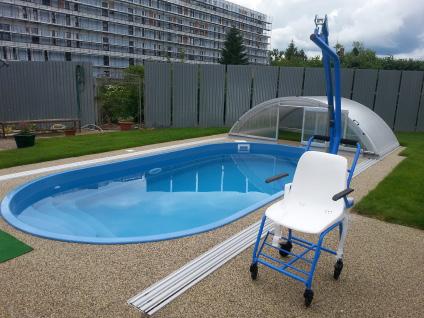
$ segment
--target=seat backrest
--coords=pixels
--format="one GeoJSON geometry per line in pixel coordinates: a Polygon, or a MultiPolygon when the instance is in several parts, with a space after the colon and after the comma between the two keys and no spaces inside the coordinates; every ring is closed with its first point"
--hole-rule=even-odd
{"type": "Polygon", "coordinates": [[[332,200],[333,196],[346,188],[347,174],[348,164],[347,159],[341,156],[322,152],[312,151],[307,151],[300,157],[294,176],[290,193],[287,199],[294,200],[306,203],[310,205],[343,206],[344,202],[340,200],[336,202],[332,200]]]}

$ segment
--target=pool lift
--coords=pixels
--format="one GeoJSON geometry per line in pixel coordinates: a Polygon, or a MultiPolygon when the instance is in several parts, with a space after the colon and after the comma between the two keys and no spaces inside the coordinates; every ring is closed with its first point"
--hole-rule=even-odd
{"type": "MultiPolygon", "coordinates": [[[[304,283],[306,287],[304,294],[305,304],[308,308],[313,300],[312,282],[317,263],[321,252],[326,252],[337,256],[333,274],[334,279],[339,279],[343,266],[343,249],[348,227],[348,209],[353,206],[353,198],[347,197],[354,190],[349,187],[361,151],[361,147],[359,142],[342,138],[340,80],[340,61],[337,53],[332,50],[328,43],[328,18],[319,18],[315,16],[315,29],[310,38],[321,50],[326,82],[326,91],[328,102],[328,136],[315,135],[310,138],[305,148],[305,152],[299,160],[292,182],[284,185],[284,198],[271,205],[263,215],[255,244],[250,268],[251,278],[255,280],[258,274],[258,264],[262,264],[283,274],[304,283]],[[340,144],[356,146],[356,152],[350,169],[348,169],[347,159],[337,154],[340,144]],[[337,251],[323,246],[324,237],[335,228],[339,228],[339,242],[337,251]],[[309,151],[313,140],[330,141],[327,152],[309,151]],[[319,235],[319,240],[315,243],[294,235],[293,230],[305,233],[319,235]],[[271,219],[273,223],[273,229],[265,234],[262,240],[264,226],[267,218],[271,219]],[[276,251],[288,261],[283,261],[274,255],[276,251]],[[282,235],[282,228],[288,228],[287,236],[282,235]],[[331,63],[334,67],[334,88],[333,85],[331,63]],[[303,263],[302,267],[295,267],[296,263],[303,263]],[[294,249],[301,249],[297,254],[294,249]],[[312,253],[312,257],[307,256],[312,253]]],[[[265,180],[268,183],[287,177],[288,173],[283,173],[265,180]]]]}

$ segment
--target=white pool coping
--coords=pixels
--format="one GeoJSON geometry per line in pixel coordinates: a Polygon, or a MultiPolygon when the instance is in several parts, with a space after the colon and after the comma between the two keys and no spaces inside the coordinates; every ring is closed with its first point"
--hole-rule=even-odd
{"type": "MultiPolygon", "coordinates": [[[[88,166],[106,162],[120,160],[128,158],[153,154],[165,152],[177,149],[191,147],[195,145],[212,143],[221,141],[227,139],[226,137],[217,137],[219,138],[214,138],[199,140],[173,145],[159,147],[151,149],[136,151],[133,149],[123,149],[127,153],[116,155],[103,157],[94,159],[79,161],[71,163],[49,166],[50,167],[38,168],[4,175],[0,175],[0,181],[4,181],[34,175],[61,170],[88,166]]],[[[230,139],[229,142],[233,142],[230,139]]]]}

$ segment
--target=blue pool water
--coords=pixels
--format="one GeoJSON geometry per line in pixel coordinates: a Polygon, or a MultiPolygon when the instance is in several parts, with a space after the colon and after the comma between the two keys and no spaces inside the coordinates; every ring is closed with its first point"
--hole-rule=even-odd
{"type": "Polygon", "coordinates": [[[20,229],[40,236],[69,241],[92,243],[123,243],[142,242],[179,237],[205,231],[230,222],[250,212],[273,199],[280,193],[285,183],[291,181],[298,159],[303,150],[299,148],[275,145],[249,144],[249,151],[240,151],[236,142],[198,147],[174,152],[81,169],[46,177],[26,185],[8,195],[2,204],[2,212],[7,221],[20,229]],[[282,172],[289,172],[289,178],[269,184],[264,183],[265,178],[282,172]]]}

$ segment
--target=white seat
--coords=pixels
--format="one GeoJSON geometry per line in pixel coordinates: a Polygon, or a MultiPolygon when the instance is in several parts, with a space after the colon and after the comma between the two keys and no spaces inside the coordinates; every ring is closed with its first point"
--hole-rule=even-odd
{"type": "Polygon", "coordinates": [[[323,232],[328,227],[344,218],[345,204],[344,200],[332,201],[333,196],[346,188],[347,172],[348,163],[345,157],[327,153],[312,151],[308,151],[303,154],[299,160],[291,186],[286,187],[284,198],[275,203],[268,208],[265,213],[276,225],[280,225],[288,228],[306,233],[317,234],[323,232]]]}

